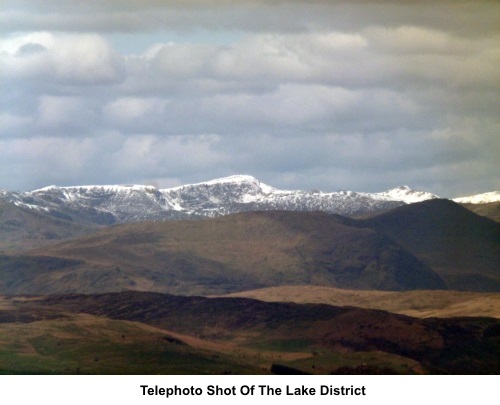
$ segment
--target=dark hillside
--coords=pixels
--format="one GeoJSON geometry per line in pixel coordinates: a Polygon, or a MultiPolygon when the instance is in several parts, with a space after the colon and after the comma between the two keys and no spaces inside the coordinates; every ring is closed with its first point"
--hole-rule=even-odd
{"type": "Polygon", "coordinates": [[[0,251],[24,250],[52,244],[56,242],[87,234],[96,231],[98,228],[94,226],[92,227],[74,223],[69,220],[62,218],[58,218],[33,210],[17,207],[14,203],[0,202],[0,251]]]}
{"type": "Polygon", "coordinates": [[[400,207],[369,219],[356,221],[359,225],[369,227],[390,237],[433,269],[443,278],[450,289],[477,291],[500,291],[500,224],[490,219],[478,215],[452,201],[438,199],[400,207]]]}
{"type": "Polygon", "coordinates": [[[431,269],[385,235],[371,229],[349,225],[346,218],[318,212],[286,212],[275,211],[241,213],[214,219],[195,221],[176,221],[128,224],[109,227],[99,232],[35,252],[31,256],[47,256],[81,261],[80,265],[50,273],[49,282],[37,279],[35,284],[26,279],[21,286],[11,279],[10,284],[19,285],[18,293],[55,293],[74,292],[93,293],[131,289],[186,294],[217,294],[280,285],[320,285],[359,289],[402,290],[421,289],[441,289],[446,286],[431,269]]]}
{"type": "Polygon", "coordinates": [[[459,204],[479,215],[495,220],[496,222],[500,222],[500,202],[494,202],[490,203],[476,204],[463,203],[459,204]]]}

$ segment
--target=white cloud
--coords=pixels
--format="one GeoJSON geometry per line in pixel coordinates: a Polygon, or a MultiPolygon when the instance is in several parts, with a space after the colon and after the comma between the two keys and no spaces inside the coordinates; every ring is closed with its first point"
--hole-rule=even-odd
{"type": "Polygon", "coordinates": [[[70,35],[41,32],[24,35],[17,35],[0,42],[0,60],[4,66],[4,73],[8,77],[19,80],[34,79],[52,80],[58,82],[76,85],[102,84],[120,81],[123,74],[123,61],[119,54],[113,50],[101,36],[88,34],[70,35]]]}
{"type": "Polygon", "coordinates": [[[67,129],[76,129],[83,126],[88,126],[89,120],[96,119],[92,112],[86,104],[85,100],[79,97],[49,96],[45,95],[40,97],[39,101],[37,121],[37,126],[43,130],[63,131],[67,129]]]}
{"type": "Polygon", "coordinates": [[[203,73],[207,65],[214,56],[214,48],[206,45],[178,44],[170,43],[159,47],[155,49],[150,49],[146,51],[145,55],[152,59],[152,67],[157,70],[162,74],[167,75],[169,79],[182,79],[203,73]]]}
{"type": "Polygon", "coordinates": [[[148,98],[126,97],[114,100],[103,107],[104,119],[113,125],[120,126],[126,126],[138,121],[144,123],[142,120],[155,119],[155,117],[162,116],[167,102],[157,98],[148,98]]]}

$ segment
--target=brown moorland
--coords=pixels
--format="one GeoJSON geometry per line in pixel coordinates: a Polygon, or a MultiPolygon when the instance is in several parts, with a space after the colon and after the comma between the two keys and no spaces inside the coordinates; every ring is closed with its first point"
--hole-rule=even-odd
{"type": "Polygon", "coordinates": [[[400,292],[363,290],[351,290],[328,287],[303,285],[305,286],[280,286],[228,294],[226,297],[237,297],[250,298],[270,302],[320,303],[337,306],[351,306],[372,309],[377,309],[421,318],[438,317],[442,318],[457,317],[479,317],[484,316],[500,319],[500,293],[486,293],[439,290],[421,290],[400,292]]]}
{"type": "Polygon", "coordinates": [[[378,371],[389,372],[383,367],[388,366],[393,372],[460,373],[500,373],[498,358],[500,339],[500,321],[492,318],[465,317],[420,319],[383,311],[349,307],[338,307],[321,304],[303,304],[268,302],[239,298],[217,298],[189,297],[131,291],[127,292],[93,295],[70,295],[41,297],[15,304],[19,307],[25,306],[35,313],[37,309],[67,314],[88,314],[115,320],[138,322],[173,333],[179,334],[232,347],[228,352],[234,353],[235,345],[243,349],[262,350],[269,352],[280,351],[287,354],[279,360],[286,366],[303,372],[330,373],[343,366],[359,367],[371,356],[375,360],[368,363],[378,371]],[[384,366],[381,357],[392,360],[384,366]]]}

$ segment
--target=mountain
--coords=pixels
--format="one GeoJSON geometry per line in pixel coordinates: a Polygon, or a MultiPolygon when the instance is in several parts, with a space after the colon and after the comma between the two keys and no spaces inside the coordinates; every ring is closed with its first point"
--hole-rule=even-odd
{"type": "Polygon", "coordinates": [[[487,217],[496,221],[500,223],[500,191],[494,191],[492,192],[484,193],[470,196],[466,197],[456,198],[452,201],[459,203],[466,208],[480,215],[487,217]]]}
{"type": "Polygon", "coordinates": [[[453,201],[441,199],[434,199],[415,204],[403,206],[367,219],[357,221],[359,225],[368,227],[384,234],[396,241],[403,247],[429,266],[441,276],[450,289],[474,291],[500,291],[500,224],[487,218],[477,215],[453,201]]]}
{"type": "Polygon", "coordinates": [[[95,226],[87,226],[75,223],[48,215],[42,211],[20,207],[12,203],[4,202],[0,201],[0,252],[39,247],[45,245],[52,244],[56,241],[68,239],[90,233],[96,230],[95,226]]]}
{"type": "Polygon", "coordinates": [[[425,201],[431,199],[435,199],[439,197],[431,193],[422,191],[416,191],[405,185],[383,192],[379,193],[367,194],[366,195],[376,199],[388,201],[401,201],[407,204],[415,203],[425,201]]]}
{"type": "Polygon", "coordinates": [[[14,204],[19,207],[41,212],[51,216],[87,225],[91,224],[110,225],[117,222],[136,221],[161,218],[162,213],[172,210],[162,193],[153,187],[143,186],[97,186],[63,187],[50,186],[35,191],[22,193],[18,192],[5,192],[0,195],[0,199],[14,204]]]}
{"type": "Polygon", "coordinates": [[[458,203],[481,204],[500,202],[500,191],[492,191],[494,192],[489,192],[470,196],[458,198],[452,200],[458,203]]]}
{"type": "Polygon", "coordinates": [[[491,219],[497,222],[500,222],[500,202],[493,202],[489,203],[474,204],[466,203],[461,203],[462,206],[477,214],[491,219]]]}
{"type": "Polygon", "coordinates": [[[186,219],[221,216],[233,213],[249,211],[285,210],[294,211],[320,211],[348,215],[385,210],[409,203],[435,198],[433,194],[412,190],[406,186],[380,193],[363,193],[344,191],[327,193],[318,191],[293,191],[279,190],[265,184],[250,176],[238,175],[195,184],[166,189],[158,189],[151,186],[129,185],[58,187],[52,186],[29,192],[16,192],[0,191],[0,201],[10,202],[20,207],[44,213],[56,217],[84,224],[109,225],[115,223],[135,222],[147,220],[186,219]]]}
{"type": "Polygon", "coordinates": [[[0,256],[0,293],[8,294],[93,293],[132,289],[183,294],[218,294],[279,285],[320,285],[344,288],[389,290],[442,289],[446,287],[440,277],[430,268],[387,236],[368,228],[355,225],[348,218],[320,212],[298,212],[274,211],[242,213],[198,221],[167,221],[134,223],[111,226],[90,235],[32,252],[28,255],[0,256]]]}
{"type": "MultiPolygon", "coordinates": [[[[265,184],[248,175],[237,175],[228,177],[166,189],[158,189],[152,186],[136,185],[104,185],[64,187],[51,186],[28,192],[12,192],[0,189],[0,202],[8,202],[20,207],[44,213],[48,215],[87,225],[110,225],[115,223],[136,222],[147,220],[190,219],[221,216],[233,213],[249,211],[285,210],[296,211],[321,211],[350,216],[383,211],[400,206],[438,198],[433,193],[413,190],[407,186],[401,186],[381,193],[371,193],[347,191],[330,192],[291,190],[280,190],[265,184]]],[[[500,200],[500,191],[486,193],[453,200],[463,204],[497,204],[500,200]]],[[[468,206],[471,210],[481,213],[485,212],[485,207],[468,206]]],[[[487,210],[485,215],[495,217],[497,208],[487,210]]]]}
{"type": "Polygon", "coordinates": [[[500,275],[498,269],[500,258],[500,224],[475,214],[450,200],[434,199],[399,207],[361,220],[320,212],[265,211],[241,213],[196,221],[188,220],[129,223],[109,226],[90,234],[22,254],[0,255],[0,293],[17,294],[21,293],[40,294],[79,292],[94,293],[132,289],[184,294],[218,294],[282,285],[318,285],[352,289],[397,290],[428,289],[450,289],[485,292],[500,292],[500,275]]]}

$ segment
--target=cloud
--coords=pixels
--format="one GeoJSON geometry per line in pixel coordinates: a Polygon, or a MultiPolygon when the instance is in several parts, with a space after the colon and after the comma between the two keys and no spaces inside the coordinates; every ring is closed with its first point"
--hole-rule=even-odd
{"type": "Polygon", "coordinates": [[[491,22],[499,7],[487,2],[449,2],[333,1],[219,2],[148,2],[129,2],[78,2],[54,1],[36,2],[24,1],[0,11],[0,28],[9,33],[0,40],[1,87],[0,112],[0,187],[26,189],[58,184],[154,182],[163,187],[238,173],[250,173],[279,188],[381,190],[405,183],[449,196],[499,188],[499,95],[498,66],[500,36],[491,22]]]}
{"type": "Polygon", "coordinates": [[[64,84],[81,85],[112,83],[121,80],[123,73],[123,61],[121,56],[111,48],[103,38],[97,35],[85,34],[76,35],[54,34],[47,32],[41,32],[4,39],[0,43],[0,60],[3,66],[3,74],[8,78],[15,80],[47,79],[64,84]]]}
{"type": "Polygon", "coordinates": [[[0,133],[4,134],[21,129],[23,127],[32,125],[32,117],[28,116],[24,116],[12,114],[8,112],[4,112],[0,114],[0,133]]]}
{"type": "Polygon", "coordinates": [[[108,123],[111,127],[123,128],[125,130],[128,128],[133,128],[144,131],[148,127],[152,127],[158,131],[161,127],[161,123],[157,122],[164,113],[167,101],[156,98],[125,97],[117,99],[105,105],[102,109],[104,117],[104,121],[108,123]]]}
{"type": "Polygon", "coordinates": [[[36,123],[36,127],[42,132],[50,132],[55,134],[74,133],[81,133],[94,126],[97,119],[97,115],[83,98],[79,97],[57,96],[52,96],[44,95],[39,98],[39,102],[36,123]]]}
{"type": "Polygon", "coordinates": [[[109,132],[96,136],[80,138],[39,136],[17,140],[13,139],[0,140],[0,159],[3,169],[0,174],[0,180],[2,187],[10,189],[37,189],[43,184],[74,185],[74,178],[84,179],[84,184],[104,184],[142,183],[154,181],[160,186],[171,185],[176,182],[181,185],[180,179],[185,180],[186,176],[198,176],[209,166],[223,164],[225,157],[213,149],[213,145],[219,141],[219,137],[214,135],[192,136],[186,135],[166,138],[148,134],[138,135],[131,138],[121,134],[109,132]],[[13,172],[17,172],[18,179],[11,176],[13,172]],[[164,179],[169,179],[169,184],[164,183],[164,179]]]}
{"type": "Polygon", "coordinates": [[[408,25],[425,25],[478,35],[495,29],[499,16],[498,5],[495,1],[453,0],[423,1],[365,0],[315,0],[259,1],[249,0],[231,1],[227,0],[163,1],[121,1],[117,0],[73,2],[56,0],[40,2],[35,0],[14,1],[0,12],[0,29],[8,32],[45,30],[77,32],[156,32],[167,29],[186,33],[193,29],[219,30],[232,30],[250,32],[266,31],[281,32],[303,32],[317,29],[358,30],[371,25],[387,26],[408,25]]]}

